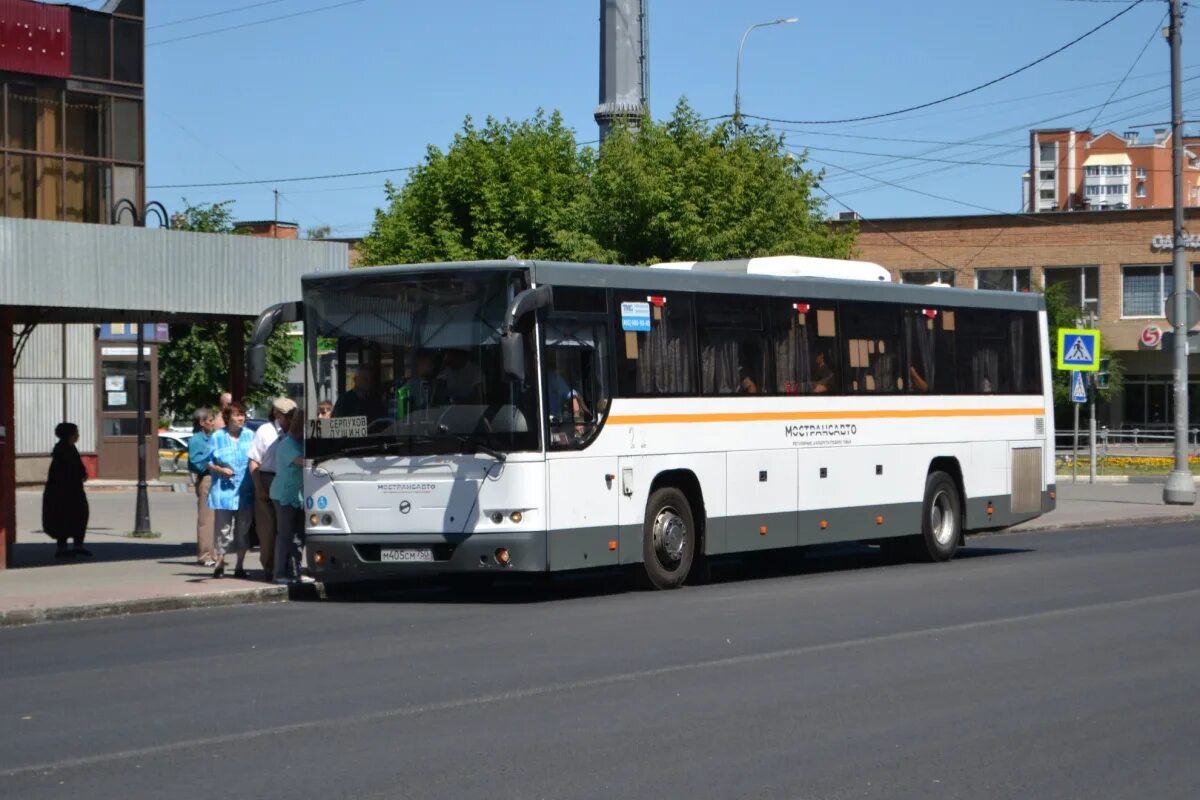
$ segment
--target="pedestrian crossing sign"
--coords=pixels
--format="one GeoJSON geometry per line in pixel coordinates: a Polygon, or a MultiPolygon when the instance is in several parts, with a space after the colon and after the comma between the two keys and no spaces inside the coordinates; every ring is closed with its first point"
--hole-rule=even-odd
{"type": "Polygon", "coordinates": [[[1071,401],[1077,403],[1086,403],[1088,399],[1084,378],[1082,372],[1078,371],[1072,372],[1071,391],[1071,401]]]}
{"type": "Polygon", "coordinates": [[[1096,372],[1100,367],[1100,331],[1095,329],[1063,329],[1058,330],[1057,365],[1058,370],[1085,371],[1096,372]]]}

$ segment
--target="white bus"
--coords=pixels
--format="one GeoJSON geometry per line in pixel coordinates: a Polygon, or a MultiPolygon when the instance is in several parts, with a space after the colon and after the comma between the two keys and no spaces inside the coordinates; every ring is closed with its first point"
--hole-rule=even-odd
{"type": "Polygon", "coordinates": [[[308,430],[304,487],[308,568],[327,587],[359,580],[439,573],[533,573],[628,565],[651,587],[674,588],[701,571],[708,556],[860,539],[922,560],[949,561],[968,532],[1003,528],[1055,507],[1053,415],[1045,308],[1040,295],[897,285],[874,265],[826,263],[824,278],[807,258],[790,278],[785,261],[669,264],[667,269],[518,261],[454,263],[371,268],[303,278],[303,300],[264,311],[250,347],[251,380],[262,371],[264,339],[281,320],[305,322],[308,430]],[[322,391],[335,401],[332,419],[316,419],[322,391]]]}

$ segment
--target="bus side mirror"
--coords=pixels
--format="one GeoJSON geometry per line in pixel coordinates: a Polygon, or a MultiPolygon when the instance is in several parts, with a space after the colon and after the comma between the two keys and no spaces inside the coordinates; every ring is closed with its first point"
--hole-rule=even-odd
{"type": "Polygon", "coordinates": [[[261,386],[265,377],[266,367],[266,342],[279,324],[299,321],[303,318],[304,310],[302,301],[275,304],[262,312],[255,324],[246,353],[247,367],[247,380],[250,388],[257,388],[261,386]]]}
{"type": "Polygon", "coordinates": [[[247,349],[247,378],[249,386],[257,388],[261,386],[265,377],[267,359],[266,344],[256,344],[247,349]]]}
{"type": "Polygon", "coordinates": [[[526,365],[524,339],[523,334],[515,331],[509,331],[500,339],[504,380],[511,382],[521,382],[525,381],[526,365]]]}
{"type": "Polygon", "coordinates": [[[553,296],[551,286],[543,286],[524,290],[515,296],[506,312],[502,327],[501,340],[502,367],[504,379],[511,382],[524,382],[526,374],[524,335],[515,330],[518,321],[526,314],[538,309],[552,306],[553,296]]]}

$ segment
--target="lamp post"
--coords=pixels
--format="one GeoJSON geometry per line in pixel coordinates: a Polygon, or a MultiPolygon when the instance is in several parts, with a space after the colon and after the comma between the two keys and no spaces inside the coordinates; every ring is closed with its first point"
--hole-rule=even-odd
{"type": "Polygon", "coordinates": [[[738,50],[735,85],[735,109],[733,118],[735,126],[735,135],[740,134],[741,124],[740,101],[740,71],[742,54],[747,37],[755,28],[795,23],[799,21],[797,17],[789,17],[754,24],[747,28],[741,39],[738,50]]]}

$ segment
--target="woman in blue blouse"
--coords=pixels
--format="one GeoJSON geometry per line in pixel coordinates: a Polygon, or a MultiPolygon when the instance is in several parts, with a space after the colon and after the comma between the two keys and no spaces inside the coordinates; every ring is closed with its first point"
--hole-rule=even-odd
{"type": "Polygon", "coordinates": [[[236,553],[235,577],[247,577],[243,562],[249,546],[249,530],[254,516],[253,486],[248,474],[250,448],[255,435],[245,427],[246,413],[242,404],[234,402],[222,411],[225,427],[212,433],[207,469],[214,475],[207,503],[214,511],[214,551],[217,565],[213,573],[214,579],[223,576],[225,554],[232,548],[236,553]]]}

